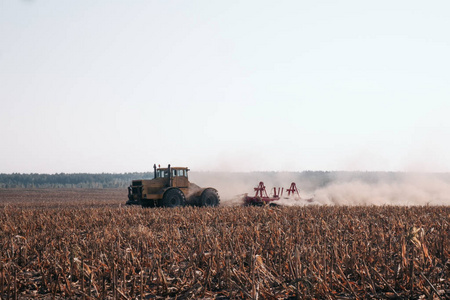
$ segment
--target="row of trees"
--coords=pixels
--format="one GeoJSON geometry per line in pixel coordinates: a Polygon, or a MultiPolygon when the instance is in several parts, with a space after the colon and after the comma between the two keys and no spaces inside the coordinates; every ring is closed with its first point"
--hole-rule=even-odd
{"type": "MultiPolygon", "coordinates": [[[[234,184],[245,182],[251,184],[257,180],[272,182],[282,179],[283,183],[290,180],[301,184],[302,188],[312,189],[326,186],[331,183],[358,181],[374,184],[382,182],[390,183],[397,182],[408,179],[412,174],[400,172],[355,172],[323,171],[305,171],[301,172],[254,172],[238,173],[216,172],[191,172],[190,178],[199,184],[213,185],[217,182],[234,184]]],[[[103,173],[99,174],[85,173],[76,173],[68,174],[64,173],[52,174],[39,174],[35,173],[27,174],[16,173],[10,174],[0,174],[0,188],[127,188],[133,179],[153,179],[153,172],[135,172],[133,173],[103,173]]],[[[450,173],[426,174],[425,175],[450,183],[450,173]]]]}
{"type": "Polygon", "coordinates": [[[119,174],[111,173],[103,173],[99,174],[83,173],[65,174],[67,173],[47,174],[39,174],[35,173],[27,174],[16,173],[10,174],[0,174],[0,188],[123,188],[129,186],[132,179],[145,178],[153,179],[153,172],[134,173],[123,173],[119,174]]]}

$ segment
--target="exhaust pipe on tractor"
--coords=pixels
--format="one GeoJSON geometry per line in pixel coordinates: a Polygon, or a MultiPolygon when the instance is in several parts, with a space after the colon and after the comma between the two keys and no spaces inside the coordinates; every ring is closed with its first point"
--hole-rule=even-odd
{"type": "Polygon", "coordinates": [[[169,183],[169,187],[172,187],[171,174],[171,168],[169,163],[168,165],[168,175],[169,183]]]}

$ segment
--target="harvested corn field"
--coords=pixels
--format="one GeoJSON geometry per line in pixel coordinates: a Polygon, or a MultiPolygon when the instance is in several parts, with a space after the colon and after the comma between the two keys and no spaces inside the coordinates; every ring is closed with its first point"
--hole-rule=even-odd
{"type": "Polygon", "coordinates": [[[450,206],[411,207],[363,206],[255,207],[243,207],[148,209],[121,206],[123,190],[47,190],[41,191],[1,190],[0,195],[0,294],[3,299],[54,298],[114,299],[203,298],[238,299],[285,299],[308,298],[333,299],[378,298],[412,298],[445,299],[450,297],[450,206]]]}

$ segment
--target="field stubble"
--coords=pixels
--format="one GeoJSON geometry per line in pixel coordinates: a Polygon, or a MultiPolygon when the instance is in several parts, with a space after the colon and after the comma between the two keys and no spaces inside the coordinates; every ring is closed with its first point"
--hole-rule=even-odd
{"type": "Polygon", "coordinates": [[[369,206],[322,206],[262,208],[244,207],[149,209],[122,206],[125,196],[123,190],[75,190],[0,190],[0,295],[3,299],[28,298],[142,299],[165,298],[242,298],[257,299],[318,298],[322,299],[387,298],[412,298],[445,299],[450,297],[450,230],[449,226],[450,206],[413,207],[369,206]]]}

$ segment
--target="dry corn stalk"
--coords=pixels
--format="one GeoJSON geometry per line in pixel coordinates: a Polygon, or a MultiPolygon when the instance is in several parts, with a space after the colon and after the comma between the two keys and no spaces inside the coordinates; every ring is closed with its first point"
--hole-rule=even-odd
{"type": "Polygon", "coordinates": [[[294,297],[307,298],[372,297],[387,298],[390,294],[406,297],[434,296],[444,298],[450,289],[450,248],[449,207],[335,207],[245,208],[239,207],[209,208],[146,209],[113,207],[104,200],[68,199],[72,194],[62,196],[67,202],[56,201],[19,202],[14,206],[4,206],[0,211],[0,291],[2,298],[47,296],[56,298],[127,299],[143,299],[153,296],[169,298],[186,298],[213,297],[279,299],[294,297]],[[91,203],[86,208],[82,203],[91,203]]]}

